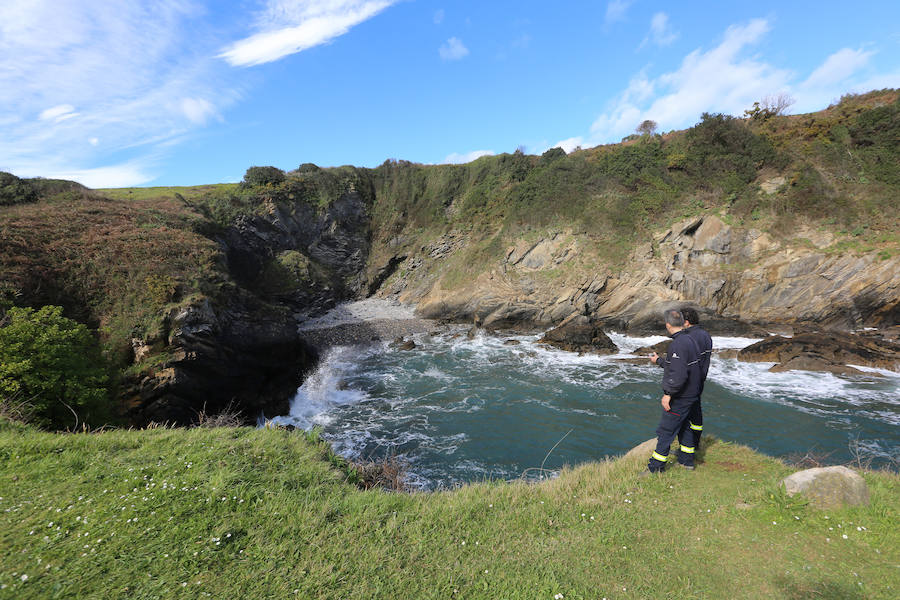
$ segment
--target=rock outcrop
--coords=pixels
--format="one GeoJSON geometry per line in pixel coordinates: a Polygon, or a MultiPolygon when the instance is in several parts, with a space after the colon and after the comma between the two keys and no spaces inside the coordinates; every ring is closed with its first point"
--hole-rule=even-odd
{"type": "Polygon", "coordinates": [[[869,491],[864,479],[860,475],[845,466],[832,466],[830,467],[808,469],[797,472],[783,480],[786,493],[791,496],[801,493],[808,497],[813,505],[821,509],[834,509],[846,506],[863,506],[869,504],[869,491]]]}
{"type": "Polygon", "coordinates": [[[602,354],[614,354],[619,350],[612,341],[602,330],[598,324],[589,322],[585,317],[579,317],[571,320],[549,331],[538,342],[572,352],[602,354]]]}
{"type": "MultiPolygon", "coordinates": [[[[750,228],[735,228],[711,213],[679,222],[634,249],[623,270],[595,272],[580,260],[593,244],[603,243],[583,233],[560,231],[510,247],[497,263],[484,265],[483,271],[463,286],[443,287],[438,262],[460,251],[451,245],[439,260],[413,251],[401,266],[405,276],[389,281],[378,293],[416,304],[423,317],[467,321],[479,317],[486,325],[505,326],[527,323],[541,328],[557,324],[574,315],[584,315],[611,328],[641,334],[661,333],[660,315],[665,308],[690,304],[698,308],[702,325],[714,335],[757,336],[798,325],[819,329],[855,330],[864,326],[885,327],[900,322],[900,258],[874,254],[834,253],[823,250],[836,239],[831,234],[799,228],[793,236],[777,241],[767,233],[750,228]],[[545,278],[544,273],[563,273],[562,277],[545,278]]],[[[461,248],[459,233],[453,235],[454,243],[461,248]]]]}
{"type": "Polygon", "coordinates": [[[861,371],[848,365],[854,365],[894,370],[900,370],[900,344],[868,338],[848,333],[841,334],[829,333],[801,333],[790,338],[779,336],[771,336],[741,350],[737,356],[739,360],[747,362],[777,362],[770,370],[774,372],[793,370],[807,370],[831,372],[837,374],[859,374],[861,371]]]}
{"type": "Polygon", "coordinates": [[[288,413],[290,402],[302,380],[303,372],[316,363],[316,353],[299,335],[291,313],[262,304],[247,293],[235,292],[227,305],[218,307],[207,298],[177,310],[167,318],[167,342],[168,357],[161,366],[130,385],[126,398],[129,420],[140,425],[153,421],[184,425],[196,421],[200,411],[213,416],[230,405],[237,408],[246,422],[255,422],[260,414],[271,416],[288,413]]]}

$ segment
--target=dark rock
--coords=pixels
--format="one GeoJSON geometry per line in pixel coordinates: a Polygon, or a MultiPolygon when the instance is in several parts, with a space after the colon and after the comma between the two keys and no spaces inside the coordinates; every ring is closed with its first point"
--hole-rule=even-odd
{"type": "Polygon", "coordinates": [[[414,341],[408,340],[397,346],[397,349],[406,351],[415,349],[417,347],[414,341]]]}
{"type": "Polygon", "coordinates": [[[659,355],[662,356],[666,354],[669,346],[671,343],[671,339],[667,339],[653,345],[637,348],[633,353],[637,355],[649,355],[655,352],[659,355]]]}
{"type": "Polygon", "coordinates": [[[776,364],[769,369],[770,372],[784,372],[796,370],[827,372],[838,375],[858,375],[864,372],[849,366],[836,364],[816,357],[806,356],[796,356],[782,363],[776,364]]]}
{"type": "Polygon", "coordinates": [[[470,340],[474,339],[477,335],[479,328],[476,326],[472,326],[467,333],[466,337],[470,340]]]}
{"type": "Polygon", "coordinates": [[[516,346],[521,344],[520,340],[516,340],[510,339],[511,340],[507,340],[504,342],[504,346],[516,346]]]}
{"type": "Polygon", "coordinates": [[[717,351],[713,351],[718,358],[725,359],[734,359],[738,358],[739,350],[732,348],[717,351]]]}
{"type": "Polygon", "coordinates": [[[568,323],[547,332],[538,343],[547,344],[571,352],[583,352],[599,354],[613,354],[619,350],[597,324],[579,322],[573,321],[568,323]]]}
{"type": "Polygon", "coordinates": [[[772,336],[743,349],[738,354],[738,359],[747,362],[772,362],[779,363],[773,370],[780,371],[794,369],[814,370],[841,373],[859,373],[857,369],[848,368],[847,365],[857,365],[894,370],[900,370],[900,344],[874,339],[847,333],[842,334],[825,332],[823,333],[802,333],[790,338],[778,336],[772,336]]]}
{"type": "Polygon", "coordinates": [[[130,421],[138,426],[152,422],[186,425],[195,421],[201,412],[210,415],[218,414],[231,404],[249,424],[262,412],[270,415],[287,414],[290,401],[303,379],[303,374],[316,362],[316,353],[297,333],[295,322],[288,311],[262,303],[252,295],[237,289],[222,306],[205,299],[183,308],[171,316],[167,350],[171,358],[161,368],[142,378],[139,385],[126,381],[126,387],[140,390],[124,399],[130,421]]]}

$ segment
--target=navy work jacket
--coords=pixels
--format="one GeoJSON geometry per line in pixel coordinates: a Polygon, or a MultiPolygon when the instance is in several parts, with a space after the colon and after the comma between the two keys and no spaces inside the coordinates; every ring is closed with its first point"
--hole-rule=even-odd
{"type": "Polygon", "coordinates": [[[702,394],[705,381],[708,373],[713,345],[711,337],[708,332],[697,325],[693,325],[684,331],[696,342],[699,352],[699,365],[701,378],[700,389],[702,394]]]}
{"type": "Polygon", "coordinates": [[[701,352],[697,344],[684,329],[674,334],[665,359],[662,385],[663,391],[673,399],[682,398],[695,398],[700,396],[703,382],[700,367],[700,358],[701,352]]]}

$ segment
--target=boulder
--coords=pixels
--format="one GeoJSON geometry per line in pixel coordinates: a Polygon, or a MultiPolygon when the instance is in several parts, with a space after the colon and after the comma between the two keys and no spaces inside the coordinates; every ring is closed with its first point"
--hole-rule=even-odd
{"type": "Polygon", "coordinates": [[[814,506],[821,509],[832,509],[844,506],[863,506],[869,504],[869,491],[864,479],[858,474],[845,466],[832,466],[821,468],[813,468],[797,472],[784,479],[782,483],[787,494],[791,496],[801,493],[808,497],[814,506]]]}
{"type": "Polygon", "coordinates": [[[858,370],[846,365],[856,365],[893,370],[900,370],[900,344],[888,341],[846,333],[841,334],[829,332],[822,333],[801,333],[790,338],[779,336],[771,336],[741,350],[738,354],[738,359],[747,362],[771,362],[778,363],[772,371],[782,371],[794,369],[812,370],[845,374],[859,374],[858,370]]]}
{"type": "Polygon", "coordinates": [[[648,356],[654,352],[655,352],[660,356],[664,356],[667,352],[668,348],[671,343],[672,339],[667,339],[650,346],[641,347],[634,350],[633,354],[641,356],[648,356]]]}
{"type": "Polygon", "coordinates": [[[392,342],[391,347],[395,349],[402,350],[406,351],[415,349],[417,347],[416,343],[412,340],[407,340],[402,337],[398,337],[392,342]]]}
{"type": "Polygon", "coordinates": [[[619,350],[597,324],[580,319],[575,319],[569,322],[549,331],[540,339],[538,343],[547,344],[571,352],[583,352],[599,354],[614,354],[619,350]]]}
{"type": "Polygon", "coordinates": [[[625,454],[625,458],[631,458],[635,457],[648,459],[655,449],[657,444],[657,438],[653,438],[647,440],[630,450],[625,454]]]}

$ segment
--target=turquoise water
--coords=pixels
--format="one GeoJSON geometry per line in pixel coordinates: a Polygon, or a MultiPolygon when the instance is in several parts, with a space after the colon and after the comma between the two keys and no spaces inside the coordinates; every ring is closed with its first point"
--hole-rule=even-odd
{"type": "MultiPolygon", "coordinates": [[[[539,336],[480,336],[473,340],[450,333],[440,336],[419,336],[414,351],[397,351],[382,343],[365,347],[332,348],[297,393],[290,414],[277,420],[307,428],[319,425],[337,452],[352,458],[376,458],[395,453],[408,463],[412,484],[429,490],[474,480],[534,476],[541,465],[550,470],[621,453],[653,436],[658,420],[661,370],[652,366],[637,366],[618,361],[636,348],[665,338],[632,338],[612,333],[621,354],[612,357],[580,356],[535,344],[539,336]],[[519,345],[504,345],[511,338],[519,345]]],[[[895,467],[900,460],[900,374],[888,372],[851,378],[811,372],[767,373],[771,363],[754,364],[714,358],[703,398],[705,431],[722,439],[742,443],[773,456],[828,454],[830,463],[848,462],[857,449],[877,465],[895,467]]],[[[714,338],[715,348],[741,348],[756,340],[739,338],[714,338]]]]}

